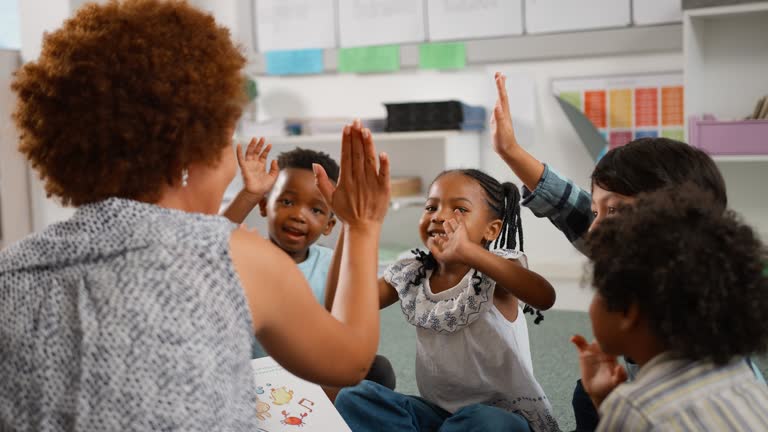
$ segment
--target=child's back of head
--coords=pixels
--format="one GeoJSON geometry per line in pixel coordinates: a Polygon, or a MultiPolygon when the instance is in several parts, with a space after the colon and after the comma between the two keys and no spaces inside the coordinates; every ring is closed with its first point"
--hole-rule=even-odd
{"type": "Polygon", "coordinates": [[[663,348],[685,358],[695,360],[706,359],[722,365],[735,357],[765,352],[768,346],[768,278],[763,270],[768,258],[766,250],[752,229],[746,225],[731,211],[722,212],[723,197],[715,196],[692,185],[641,196],[634,205],[623,210],[622,216],[605,221],[589,238],[590,257],[593,263],[592,282],[609,310],[622,311],[635,304],[649,325],[651,332],[663,348]]]}

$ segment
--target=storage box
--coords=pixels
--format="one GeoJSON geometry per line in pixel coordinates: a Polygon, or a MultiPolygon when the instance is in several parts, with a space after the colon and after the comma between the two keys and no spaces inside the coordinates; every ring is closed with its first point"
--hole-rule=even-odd
{"type": "Polygon", "coordinates": [[[421,193],[422,184],[420,177],[394,177],[390,179],[391,189],[391,197],[398,197],[418,195],[421,193]]]}
{"type": "Polygon", "coordinates": [[[768,155],[768,120],[720,121],[711,116],[689,118],[689,144],[699,148],[713,155],[768,155]]]}
{"type": "Polygon", "coordinates": [[[418,102],[396,103],[385,103],[387,114],[387,124],[386,128],[388,132],[431,130],[483,130],[487,121],[485,108],[481,106],[471,106],[456,100],[452,101],[418,102]]]}

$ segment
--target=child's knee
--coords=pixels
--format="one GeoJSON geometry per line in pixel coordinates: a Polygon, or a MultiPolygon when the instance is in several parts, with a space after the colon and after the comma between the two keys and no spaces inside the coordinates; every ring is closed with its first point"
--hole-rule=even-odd
{"type": "Polygon", "coordinates": [[[389,390],[384,387],[372,381],[365,380],[356,386],[343,388],[337,395],[334,403],[338,410],[343,410],[353,406],[359,406],[361,401],[383,400],[385,399],[382,390],[389,390]]]}
{"type": "Polygon", "coordinates": [[[482,404],[474,404],[462,408],[455,412],[446,422],[442,430],[460,430],[469,431],[502,430],[526,432],[531,430],[527,421],[522,416],[497,408],[482,404]],[[451,427],[446,427],[448,423],[451,427]]]}

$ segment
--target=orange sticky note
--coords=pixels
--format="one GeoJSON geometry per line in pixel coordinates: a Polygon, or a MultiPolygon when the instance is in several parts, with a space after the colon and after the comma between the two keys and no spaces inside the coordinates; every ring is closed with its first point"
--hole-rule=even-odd
{"type": "Polygon", "coordinates": [[[635,127],[658,126],[658,88],[637,88],[635,91],[635,127]]]}
{"type": "Polygon", "coordinates": [[[596,128],[605,128],[607,123],[606,116],[606,91],[585,91],[584,96],[584,111],[587,118],[594,124],[596,128]]]}
{"type": "Polygon", "coordinates": [[[661,91],[662,97],[662,126],[682,126],[684,123],[684,105],[683,86],[676,86],[674,87],[662,87],[661,91]]]}

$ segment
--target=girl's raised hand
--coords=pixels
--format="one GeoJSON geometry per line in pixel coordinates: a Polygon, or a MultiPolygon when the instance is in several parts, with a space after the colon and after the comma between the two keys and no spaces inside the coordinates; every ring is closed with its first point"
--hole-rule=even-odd
{"type": "Polygon", "coordinates": [[[492,135],[492,140],[494,149],[502,158],[511,154],[513,150],[518,147],[514,132],[506,88],[506,78],[501,72],[496,72],[495,77],[495,81],[498,97],[491,117],[490,124],[492,135]]]}
{"type": "Polygon", "coordinates": [[[237,158],[244,184],[244,190],[256,198],[260,199],[269,192],[275,183],[279,171],[277,160],[272,161],[269,170],[267,170],[267,158],[272,147],[270,143],[265,146],[265,140],[263,136],[257,140],[254,136],[248,144],[245,154],[242,151],[242,145],[238,143],[236,152],[237,158]]]}
{"type": "Polygon", "coordinates": [[[372,135],[369,129],[362,127],[360,120],[355,120],[354,124],[344,127],[342,141],[340,171],[338,183],[335,187],[329,179],[324,169],[319,165],[313,165],[317,185],[326,200],[338,218],[350,229],[367,226],[372,223],[381,225],[388,209],[390,198],[390,172],[389,159],[385,153],[381,153],[378,157],[379,166],[377,170],[377,157],[372,135]]]}
{"type": "Polygon", "coordinates": [[[580,335],[576,335],[571,338],[571,342],[576,346],[579,356],[579,361],[582,379],[582,384],[585,390],[589,395],[596,407],[598,407],[611,391],[623,382],[627,380],[627,374],[625,369],[619,364],[616,356],[609,355],[604,353],[596,342],[588,343],[584,337],[580,335]]]}
{"type": "Polygon", "coordinates": [[[458,210],[454,210],[454,218],[444,221],[443,226],[445,233],[443,236],[430,237],[427,242],[428,247],[437,260],[448,264],[455,263],[462,263],[466,262],[466,254],[473,244],[469,239],[462,213],[458,210]]]}

